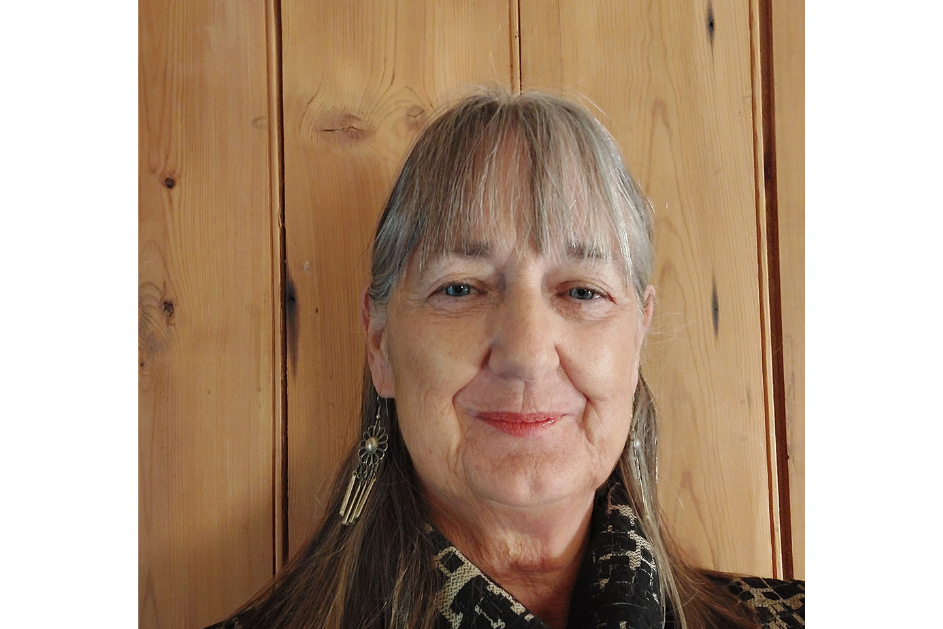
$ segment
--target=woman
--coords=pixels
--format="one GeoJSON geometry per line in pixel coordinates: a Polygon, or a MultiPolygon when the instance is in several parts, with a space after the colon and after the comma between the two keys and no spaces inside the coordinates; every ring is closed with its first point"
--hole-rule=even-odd
{"type": "Polygon", "coordinates": [[[361,309],[368,344],[362,419],[364,436],[335,481],[331,509],[312,540],[266,590],[220,627],[711,627],[802,626],[804,585],[710,574],[688,566],[664,531],[655,499],[655,413],[649,391],[639,373],[639,352],[653,312],[652,222],[647,203],[628,173],[608,132],[583,108],[550,95],[485,93],[466,98],[439,116],[419,138],[395,183],[374,239],[372,278],[361,309]]]}

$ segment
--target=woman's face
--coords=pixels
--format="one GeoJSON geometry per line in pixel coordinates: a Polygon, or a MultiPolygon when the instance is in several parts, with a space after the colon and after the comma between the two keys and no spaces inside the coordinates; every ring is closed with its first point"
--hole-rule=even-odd
{"type": "Polygon", "coordinates": [[[608,478],[624,447],[630,427],[633,392],[637,384],[640,346],[651,315],[650,290],[643,312],[618,263],[577,248],[551,256],[517,251],[513,227],[504,238],[465,247],[478,255],[450,254],[431,261],[420,270],[414,259],[393,294],[385,316],[367,312],[368,359],[378,394],[395,399],[402,435],[432,505],[454,512],[492,506],[521,507],[551,506],[596,490],[608,478]]]}

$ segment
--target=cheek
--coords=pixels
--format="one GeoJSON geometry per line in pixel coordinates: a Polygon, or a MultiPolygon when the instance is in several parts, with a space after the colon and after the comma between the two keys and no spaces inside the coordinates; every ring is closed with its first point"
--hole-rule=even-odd
{"type": "Polygon", "coordinates": [[[638,379],[639,351],[634,327],[624,324],[610,326],[606,329],[585,329],[570,335],[571,341],[566,344],[565,354],[561,356],[564,368],[573,383],[587,398],[590,403],[603,404],[619,403],[627,397],[630,401],[638,379]]]}
{"type": "Polygon", "coordinates": [[[421,478],[436,485],[442,482],[441,478],[455,468],[464,439],[464,428],[456,413],[453,399],[477,375],[484,344],[475,339],[475,326],[464,325],[461,329],[439,322],[424,320],[421,316],[401,317],[391,326],[387,354],[396,388],[396,402],[400,425],[404,440],[421,478]]]}
{"type": "Polygon", "coordinates": [[[416,317],[408,326],[396,326],[390,338],[388,357],[397,391],[397,397],[414,404],[417,399],[423,400],[422,405],[436,404],[442,407],[436,410],[444,411],[446,405],[458,391],[474,377],[479,369],[486,351],[486,344],[477,333],[474,325],[449,325],[416,317]]]}
{"type": "Polygon", "coordinates": [[[569,343],[564,368],[573,385],[586,398],[586,411],[583,418],[584,433],[606,473],[621,454],[631,426],[632,416],[632,401],[638,378],[639,347],[636,342],[635,327],[623,323],[604,330],[586,330],[584,334],[576,334],[572,336],[573,343],[569,343]]]}

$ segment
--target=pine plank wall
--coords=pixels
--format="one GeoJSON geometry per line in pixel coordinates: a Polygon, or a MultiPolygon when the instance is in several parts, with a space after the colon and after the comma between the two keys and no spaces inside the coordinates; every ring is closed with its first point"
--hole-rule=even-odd
{"type": "Polygon", "coordinates": [[[565,92],[585,102],[612,132],[656,211],[657,313],[642,365],[653,387],[660,412],[660,499],[677,535],[693,558],[712,568],[775,576],[804,576],[804,4],[794,0],[475,0],[256,0],[140,0],[139,159],[139,412],[139,611],[141,628],[199,628],[220,619],[252,595],[312,532],[338,459],[354,444],[364,351],[357,301],[366,281],[369,240],[388,188],[411,141],[437,106],[479,84],[565,92]]]}

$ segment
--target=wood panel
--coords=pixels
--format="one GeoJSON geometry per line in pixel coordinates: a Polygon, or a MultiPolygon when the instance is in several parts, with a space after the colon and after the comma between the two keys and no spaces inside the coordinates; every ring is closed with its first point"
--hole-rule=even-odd
{"type": "Polygon", "coordinates": [[[462,92],[466,86],[491,82],[511,88],[510,11],[507,0],[468,3],[457,0],[369,0],[353,3],[301,0],[282,0],[285,139],[285,183],[288,295],[288,423],[289,543],[292,553],[307,539],[323,510],[323,499],[340,458],[356,442],[364,347],[359,320],[359,297],[366,284],[370,239],[388,190],[407,149],[434,107],[462,92]]]}
{"type": "Polygon", "coordinates": [[[280,340],[274,307],[278,281],[272,265],[279,242],[273,223],[277,195],[273,137],[278,128],[271,102],[267,28],[271,28],[271,4],[198,1],[142,0],[139,4],[139,222],[139,496],[139,619],[141,628],[203,627],[231,612],[271,576],[273,568],[273,432],[280,340]]]}
{"type": "Polygon", "coordinates": [[[804,427],[804,365],[805,361],[804,242],[805,229],[804,214],[804,147],[804,79],[804,2],[795,0],[774,0],[771,7],[772,45],[777,205],[782,331],[782,348],[787,446],[793,575],[804,580],[805,539],[804,427]]]}
{"type": "Polygon", "coordinates": [[[771,524],[771,486],[768,472],[762,326],[759,289],[751,73],[751,36],[749,7],[746,3],[695,1],[621,3],[520,0],[522,89],[553,89],[580,95],[613,133],[633,173],[653,203],[656,220],[656,319],[647,342],[644,368],[652,384],[660,416],[660,500],[669,520],[688,552],[704,566],[770,576],[774,571],[775,537],[771,524]]]}

